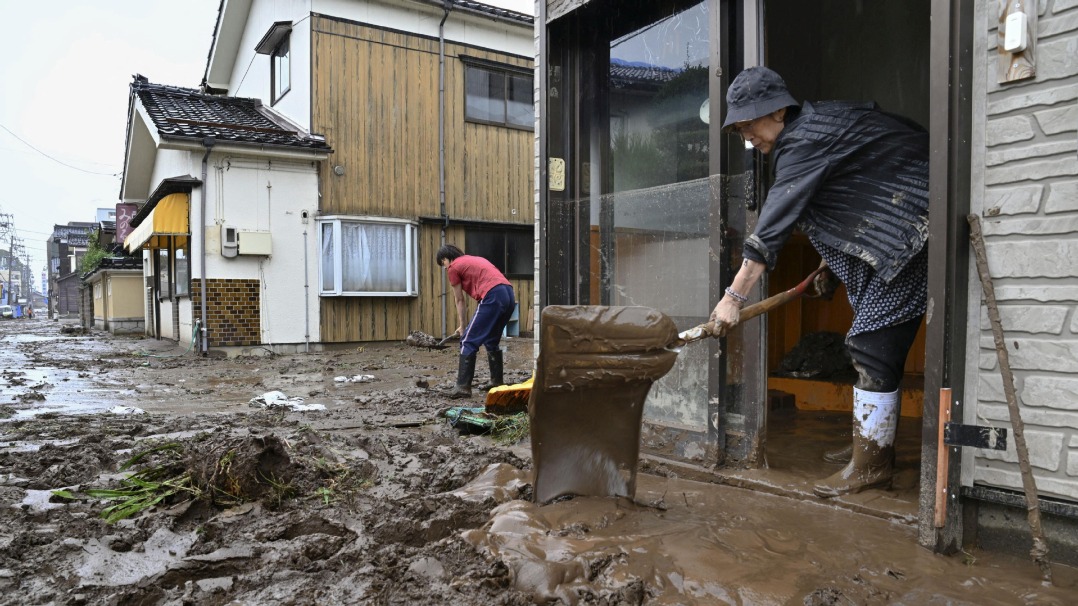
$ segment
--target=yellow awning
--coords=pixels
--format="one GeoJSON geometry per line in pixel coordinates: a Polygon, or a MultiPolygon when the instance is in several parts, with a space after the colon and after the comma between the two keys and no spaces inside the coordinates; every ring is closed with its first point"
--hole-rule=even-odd
{"type": "Polygon", "coordinates": [[[168,241],[164,238],[171,236],[175,237],[174,244],[178,247],[185,245],[189,230],[189,193],[174,193],[162,198],[144,220],[127,237],[124,242],[125,249],[130,253],[141,248],[156,249],[165,247],[168,241]]]}

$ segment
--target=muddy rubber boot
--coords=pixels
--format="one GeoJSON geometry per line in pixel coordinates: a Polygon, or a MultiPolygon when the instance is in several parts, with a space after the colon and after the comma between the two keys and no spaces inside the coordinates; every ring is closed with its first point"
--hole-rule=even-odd
{"type": "Polygon", "coordinates": [[[894,441],[897,427],[899,392],[883,393],[864,391],[854,388],[854,430],[851,460],[843,469],[816,484],[813,491],[817,497],[826,498],[860,492],[866,489],[889,486],[893,477],[894,441]]]}
{"type": "Polygon", "coordinates": [[[841,448],[833,450],[825,451],[822,457],[824,461],[831,463],[843,464],[847,463],[851,460],[853,451],[853,443],[841,448]]]}
{"type": "Polygon", "coordinates": [[[501,348],[492,352],[488,350],[487,356],[490,372],[490,377],[489,381],[480,386],[480,389],[487,391],[494,387],[504,385],[503,370],[503,353],[501,348]]]}
{"type": "Polygon", "coordinates": [[[476,362],[476,354],[468,355],[460,354],[459,359],[458,373],[455,386],[447,395],[448,398],[455,399],[471,398],[472,394],[472,389],[471,385],[474,374],[476,362]]]}

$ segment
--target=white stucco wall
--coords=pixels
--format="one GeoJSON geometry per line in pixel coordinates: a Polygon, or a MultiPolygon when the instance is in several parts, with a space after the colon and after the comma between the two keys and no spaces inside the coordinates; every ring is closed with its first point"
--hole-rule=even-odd
{"type": "MultiPolygon", "coordinates": [[[[261,340],[263,344],[302,344],[319,342],[319,302],[316,285],[318,254],[313,220],[302,221],[302,211],[314,217],[318,204],[317,162],[298,159],[261,159],[252,155],[222,152],[209,155],[206,184],[192,191],[190,203],[190,275],[193,284],[202,277],[202,242],[198,226],[205,225],[205,274],[208,278],[258,280],[260,284],[261,340]],[[221,225],[232,226],[241,231],[269,233],[272,251],[269,256],[240,255],[229,259],[221,254],[221,225]],[[202,212],[203,191],[205,195],[205,219],[202,212]]],[[[182,344],[189,343],[194,329],[193,302],[189,296],[161,303],[161,337],[176,339],[182,344]],[[171,323],[172,304],[179,305],[180,331],[175,335],[171,323]]],[[[164,178],[188,175],[201,178],[202,151],[158,150],[151,188],[156,188],[164,178]]],[[[146,276],[151,272],[150,257],[143,251],[146,276]]]]}
{"type": "Polygon", "coordinates": [[[228,95],[237,97],[258,98],[306,130],[310,129],[310,0],[253,0],[228,85],[228,95]],[[271,56],[257,54],[254,49],[274,22],[291,21],[293,25],[290,43],[291,89],[275,104],[271,104],[271,56]]]}
{"type": "MultiPolygon", "coordinates": [[[[193,225],[206,225],[206,275],[211,278],[260,280],[261,286],[261,318],[262,342],[268,344],[294,344],[319,341],[319,301],[315,282],[318,258],[313,219],[303,222],[302,212],[307,211],[312,218],[318,206],[317,164],[312,161],[269,160],[225,154],[211,154],[206,187],[206,218],[202,221],[200,195],[197,190],[193,193],[191,214],[193,225]],[[241,230],[270,233],[272,253],[269,257],[241,255],[231,258],[221,256],[221,225],[233,226],[241,230]]],[[[198,238],[192,238],[192,280],[200,276],[201,243],[198,238]]]]}
{"type": "MultiPolygon", "coordinates": [[[[1040,495],[1078,500],[1078,59],[1078,0],[1040,0],[1035,79],[1001,85],[997,81],[997,3],[976,2],[972,168],[972,212],[981,215],[989,263],[1019,401],[1032,468],[1040,495]]],[[[1011,427],[1003,384],[980,284],[971,263],[965,423],[1011,427]]],[[[963,450],[963,483],[989,485],[1022,491],[1022,483],[1012,438],[1006,451],[963,450]]]]}

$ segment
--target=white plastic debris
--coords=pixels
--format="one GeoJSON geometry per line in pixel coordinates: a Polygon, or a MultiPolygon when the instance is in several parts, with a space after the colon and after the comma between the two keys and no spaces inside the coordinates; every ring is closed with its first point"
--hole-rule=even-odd
{"type": "Polygon", "coordinates": [[[289,398],[287,395],[280,391],[270,391],[251,399],[249,404],[253,407],[260,407],[264,409],[286,409],[296,412],[301,412],[319,410],[325,410],[324,404],[304,404],[304,398],[297,396],[289,398]]]}
{"type": "Polygon", "coordinates": [[[130,406],[118,405],[111,408],[107,411],[109,414],[124,415],[130,415],[145,414],[144,410],[136,407],[130,406]]]}
{"type": "Polygon", "coordinates": [[[350,377],[344,376],[338,376],[333,379],[337,382],[358,383],[363,383],[370,382],[376,379],[374,375],[355,375],[350,377]]]}

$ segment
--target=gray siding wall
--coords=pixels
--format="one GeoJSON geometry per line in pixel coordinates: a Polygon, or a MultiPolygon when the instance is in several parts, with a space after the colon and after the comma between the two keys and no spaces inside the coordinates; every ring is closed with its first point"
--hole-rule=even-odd
{"type": "MultiPolygon", "coordinates": [[[[998,0],[976,2],[973,92],[972,211],[982,217],[988,257],[1018,395],[1030,457],[1040,495],[1078,501],[1078,0],[1040,0],[1035,79],[1002,85],[997,83],[997,47],[998,0]]],[[[991,331],[976,271],[971,271],[966,393],[966,423],[1007,427],[1011,426],[991,331]]],[[[963,460],[963,484],[977,483],[1021,491],[1022,484],[1012,439],[1007,452],[966,450],[963,460]]]]}

